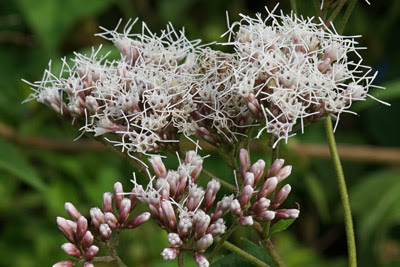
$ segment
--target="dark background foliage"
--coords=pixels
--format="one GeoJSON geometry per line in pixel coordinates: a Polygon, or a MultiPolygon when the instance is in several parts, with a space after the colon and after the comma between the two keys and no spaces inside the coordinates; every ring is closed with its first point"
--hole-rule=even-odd
{"type": "MultiPolygon", "coordinates": [[[[134,169],[123,158],[97,146],[86,147],[88,141],[84,136],[80,143],[70,144],[80,133],[67,122],[63,121],[47,108],[35,102],[20,104],[30,93],[29,86],[22,82],[21,78],[31,81],[40,80],[50,58],[56,67],[62,56],[72,57],[72,51],[89,52],[92,47],[104,43],[104,51],[113,49],[111,44],[94,36],[100,25],[113,29],[119,20],[138,17],[156,32],[170,21],[178,29],[184,26],[190,39],[200,38],[205,42],[216,41],[226,29],[225,10],[229,11],[231,20],[237,19],[239,13],[252,15],[256,12],[265,13],[264,6],[273,7],[279,1],[206,0],[1,0],[0,8],[0,266],[48,266],[67,257],[59,248],[66,241],[58,231],[55,221],[56,216],[65,216],[64,202],[71,201],[87,216],[90,207],[100,205],[102,192],[110,191],[114,182],[121,181],[128,190],[134,169]]],[[[373,90],[372,94],[391,103],[390,109],[370,99],[353,107],[361,116],[343,115],[336,133],[338,143],[348,148],[348,144],[354,145],[342,157],[353,209],[360,266],[400,266],[400,162],[398,125],[400,113],[400,54],[399,49],[400,1],[373,1],[371,6],[360,0],[347,26],[345,35],[364,35],[359,39],[360,45],[369,48],[360,52],[364,58],[364,63],[379,71],[376,84],[387,87],[386,91],[373,90]],[[361,148],[365,150],[358,156],[351,154],[361,148]],[[376,159],[380,154],[382,149],[383,160],[376,159]]],[[[288,180],[294,191],[286,203],[290,206],[297,202],[301,205],[301,216],[288,230],[276,236],[274,240],[289,266],[346,266],[346,243],[341,206],[332,164],[325,154],[316,157],[317,148],[309,144],[319,144],[326,148],[323,124],[320,122],[307,128],[304,135],[299,134],[281,149],[284,156],[295,170],[288,180]]],[[[174,262],[164,262],[159,254],[167,245],[166,236],[153,222],[148,222],[139,230],[128,231],[122,235],[120,254],[130,266],[176,266],[174,262]]],[[[231,241],[262,259],[265,255],[246,239],[256,241],[253,230],[241,228],[231,237],[231,241]]],[[[233,176],[219,157],[211,152],[212,156],[204,162],[206,167],[223,179],[232,182],[233,176]]],[[[224,256],[214,266],[243,266],[248,264],[223,250],[224,256]]],[[[311,16],[315,14],[314,0],[297,0],[299,14],[311,16]]],[[[290,12],[289,0],[281,1],[280,7],[286,13],[290,12]]],[[[176,165],[173,154],[167,166],[173,169],[176,165]]],[[[254,160],[265,155],[259,151],[252,154],[254,160]]],[[[193,261],[188,259],[188,266],[194,266],[193,261]]],[[[99,263],[95,266],[114,266],[99,263]]]]}

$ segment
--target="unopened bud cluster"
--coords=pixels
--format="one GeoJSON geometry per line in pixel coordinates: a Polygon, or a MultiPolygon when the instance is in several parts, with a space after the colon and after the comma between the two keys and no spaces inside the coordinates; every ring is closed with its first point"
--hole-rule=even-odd
{"type": "Polygon", "coordinates": [[[168,241],[171,247],[165,249],[161,254],[165,260],[171,260],[176,258],[182,248],[186,251],[191,251],[196,262],[201,266],[208,266],[208,262],[202,254],[213,242],[216,237],[224,233],[226,228],[223,217],[230,211],[230,204],[233,199],[233,195],[223,197],[221,201],[216,201],[216,197],[221,185],[217,180],[211,180],[207,185],[205,189],[196,184],[202,168],[203,160],[195,151],[188,151],[186,155],[185,159],[176,170],[167,170],[160,157],[154,156],[149,160],[156,176],[156,177],[146,190],[137,198],[147,205],[152,216],[162,228],[168,232],[168,241]],[[214,210],[213,203],[216,203],[214,210]]]}
{"type": "Polygon", "coordinates": [[[57,217],[57,223],[60,230],[69,242],[62,245],[61,248],[69,255],[77,259],[76,260],[68,259],[54,264],[53,267],[69,267],[74,266],[79,262],[84,261],[83,267],[93,267],[92,261],[100,249],[93,244],[96,236],[104,244],[109,244],[112,234],[112,230],[121,229],[130,229],[135,228],[145,222],[150,218],[150,213],[146,212],[132,218],[130,216],[137,203],[137,195],[136,188],[128,198],[124,198],[123,193],[123,189],[121,183],[117,182],[114,186],[114,194],[108,192],[103,194],[102,209],[95,207],[90,210],[91,224],[91,229],[89,230],[88,220],[76,209],[74,205],[69,202],[65,203],[65,208],[71,220],[66,219],[61,217],[57,217]]]}
{"type": "Polygon", "coordinates": [[[250,166],[250,160],[248,152],[244,149],[240,149],[240,173],[243,183],[238,199],[233,200],[230,206],[231,211],[233,215],[239,217],[239,223],[243,226],[249,226],[253,224],[253,220],[261,222],[283,219],[296,218],[299,216],[299,209],[279,209],[280,205],[285,201],[291,190],[291,186],[287,184],[281,187],[275,195],[275,191],[279,188],[279,184],[291,174],[292,166],[283,166],[285,160],[281,159],[275,160],[269,169],[265,172],[265,161],[259,160],[250,166]]]}
{"type": "Polygon", "coordinates": [[[275,15],[268,11],[267,19],[258,15],[255,19],[242,15],[242,20],[228,27],[229,41],[221,45],[233,46],[235,53],[224,53],[199,44],[199,40],[189,41],[182,31],[178,32],[170,25],[158,36],[150,32],[144,23],[142,34],[130,34],[134,22],[126,26],[122,34],[114,30],[107,30],[99,35],[113,42],[120,52],[121,58],[113,61],[98,56],[100,50],[94,51],[89,57],[77,53],[72,65],[67,64],[65,59],[61,74],[55,75],[47,70],[42,81],[32,84],[34,91],[31,98],[47,105],[64,117],[77,122],[83,131],[91,132],[96,136],[106,135],[106,140],[117,144],[129,153],[152,153],[167,149],[179,140],[179,134],[199,137],[215,145],[228,145],[247,135],[249,128],[260,123],[264,125],[259,134],[264,130],[282,139],[287,139],[297,126],[301,127],[329,115],[346,113],[353,102],[365,99],[375,75],[369,75],[370,69],[362,65],[354,37],[345,37],[337,34],[334,29],[327,28],[323,23],[316,23],[310,18],[305,19],[295,16],[275,15]],[[359,57],[358,63],[350,59],[352,54],[359,57]]]}

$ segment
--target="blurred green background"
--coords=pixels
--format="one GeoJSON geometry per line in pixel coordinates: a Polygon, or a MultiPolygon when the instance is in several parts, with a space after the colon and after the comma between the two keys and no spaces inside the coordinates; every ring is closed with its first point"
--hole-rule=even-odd
{"type": "MultiPolygon", "coordinates": [[[[20,104],[30,93],[29,86],[20,80],[36,81],[40,79],[50,59],[57,64],[63,56],[72,57],[73,51],[84,52],[101,43],[105,44],[103,51],[111,50],[113,45],[93,35],[100,31],[98,27],[114,28],[118,20],[139,17],[155,32],[171,21],[177,29],[184,26],[189,39],[201,38],[205,42],[216,41],[226,29],[225,10],[229,11],[231,20],[237,19],[239,13],[252,15],[256,12],[265,13],[264,6],[273,7],[279,1],[206,0],[0,0],[0,266],[50,266],[57,261],[68,258],[59,247],[66,241],[57,229],[56,216],[66,216],[63,206],[66,201],[74,203],[83,214],[87,215],[90,207],[100,205],[102,193],[111,190],[114,182],[121,181],[128,191],[131,187],[130,180],[134,170],[125,160],[83,137],[76,144],[71,141],[81,134],[67,122],[61,120],[49,108],[35,102],[20,104]]],[[[360,116],[343,115],[336,133],[337,142],[342,145],[342,158],[353,210],[360,266],[400,266],[400,140],[398,131],[400,112],[400,1],[374,1],[370,7],[363,1],[359,1],[345,31],[347,35],[364,35],[358,42],[369,49],[360,51],[365,64],[380,72],[375,83],[387,87],[387,91],[373,90],[372,94],[391,103],[390,108],[371,100],[353,106],[360,116]]],[[[288,181],[293,187],[291,198],[284,203],[292,208],[296,201],[301,205],[301,216],[288,230],[275,238],[275,242],[289,266],[346,266],[346,240],[340,201],[332,164],[328,157],[323,122],[307,127],[304,135],[296,135],[282,150],[287,162],[295,167],[288,181]]],[[[176,262],[164,262],[159,254],[167,245],[166,236],[152,221],[137,230],[128,231],[122,236],[120,254],[129,266],[176,266],[176,262]]],[[[244,239],[255,240],[253,230],[241,228],[229,240],[263,258],[262,253],[244,239]]],[[[224,165],[218,156],[210,152],[213,157],[205,160],[206,168],[231,183],[234,177],[229,169],[219,167],[224,165]]],[[[226,255],[212,266],[250,266],[224,250],[226,255]]],[[[315,14],[313,0],[297,0],[299,14],[311,16],[315,14]]],[[[286,13],[290,12],[289,0],[281,1],[280,7],[286,13]]],[[[175,168],[177,162],[172,154],[168,163],[169,168],[175,168]]],[[[265,156],[259,151],[252,154],[254,161],[265,156]]],[[[96,264],[96,266],[115,266],[112,264],[96,264]]],[[[188,266],[194,266],[193,261],[188,259],[188,266]]],[[[220,196],[229,192],[221,191],[220,196]]]]}

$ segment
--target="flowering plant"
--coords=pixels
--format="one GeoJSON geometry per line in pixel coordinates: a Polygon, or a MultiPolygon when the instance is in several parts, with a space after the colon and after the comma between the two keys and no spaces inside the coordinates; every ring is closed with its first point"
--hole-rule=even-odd
{"type": "MultiPolygon", "coordinates": [[[[102,207],[90,209],[90,222],[70,203],[64,204],[71,221],[58,216],[57,225],[68,241],[61,249],[74,258],[58,262],[54,266],[74,266],[79,262],[88,267],[99,261],[115,261],[121,266],[126,266],[117,254],[118,240],[123,230],[136,228],[151,218],[167,233],[169,246],[160,253],[165,260],[178,259],[178,266],[184,266],[184,253],[191,253],[198,266],[208,266],[223,245],[257,266],[267,266],[262,261],[226,241],[238,226],[254,228],[262,245],[275,264],[285,265],[271,241],[271,235],[287,228],[300,214],[299,205],[283,204],[291,190],[291,185],[280,183],[291,174],[292,166],[284,166],[284,160],[278,157],[280,140],[286,140],[307,125],[325,118],[333,156],[336,161],[339,180],[343,178],[333,139],[331,117],[338,121],[342,112],[350,112],[352,102],[365,100],[372,85],[375,76],[367,66],[362,65],[362,59],[358,52],[356,36],[343,36],[321,19],[300,17],[294,13],[278,15],[268,9],[266,18],[257,13],[256,18],[243,15],[241,20],[228,25],[228,40],[217,45],[230,47],[234,52],[230,53],[215,50],[197,40],[191,41],[187,39],[183,30],[177,32],[170,23],[159,35],[153,34],[143,22],[141,33],[130,33],[136,21],[127,23],[122,33],[118,33],[119,23],[114,30],[104,30],[98,35],[114,43],[120,53],[120,59],[111,61],[106,56],[99,56],[100,50],[93,49],[90,56],[77,54],[70,65],[65,58],[59,76],[46,69],[42,82],[30,83],[34,91],[30,98],[47,105],[64,118],[69,120],[86,134],[110,144],[133,159],[136,167],[148,176],[148,184],[140,184],[134,177],[132,189],[125,193],[120,182],[114,185],[114,193],[104,193],[102,207]],[[234,184],[217,178],[202,167],[205,156],[201,156],[199,139],[215,146],[232,171],[234,184]],[[250,139],[264,137],[263,132],[267,132],[271,151],[271,165],[261,159],[251,164],[249,146],[250,139]],[[180,163],[176,170],[167,170],[161,157],[164,152],[176,152],[180,163]],[[196,146],[196,150],[183,151],[180,145],[182,137],[189,139],[196,146]],[[132,217],[133,210],[140,201],[148,211],[132,217]],[[201,172],[212,178],[203,189],[200,177],[201,172]],[[232,191],[231,195],[219,196],[221,185],[232,191]],[[95,241],[107,251],[107,256],[96,256],[100,250],[95,241]],[[359,57],[358,62],[350,59],[352,53],[359,57]]],[[[344,196],[350,265],[355,266],[355,245],[348,200],[344,196]]],[[[341,182],[341,195],[346,196],[345,184],[341,182]]]]}

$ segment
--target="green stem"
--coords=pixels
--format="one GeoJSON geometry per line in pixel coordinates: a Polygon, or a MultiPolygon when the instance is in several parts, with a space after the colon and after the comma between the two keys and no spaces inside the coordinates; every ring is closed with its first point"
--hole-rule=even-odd
{"type": "Polygon", "coordinates": [[[343,6],[346,2],[348,0],[342,0],[335,9],[332,13],[328,20],[327,21],[328,23],[332,23],[341,10],[343,6]]]}
{"type": "Polygon", "coordinates": [[[338,33],[341,34],[343,34],[344,29],[353,10],[357,2],[357,0],[351,0],[351,1],[348,6],[343,17],[340,25],[338,29],[338,33]]]}
{"type": "Polygon", "coordinates": [[[224,243],[235,230],[237,228],[238,224],[238,219],[235,219],[235,220],[230,227],[222,237],[221,237],[211,253],[208,258],[210,265],[213,259],[216,255],[219,250],[223,245],[224,243]]]}
{"type": "Polygon", "coordinates": [[[278,264],[279,267],[283,267],[286,266],[286,265],[282,258],[279,254],[275,247],[269,238],[267,241],[265,238],[264,240],[263,238],[262,243],[265,249],[271,257],[274,262],[278,264]]]}
{"type": "Polygon", "coordinates": [[[230,191],[234,192],[238,191],[237,190],[236,186],[234,186],[227,182],[223,180],[216,177],[215,175],[208,171],[203,168],[202,171],[205,175],[212,179],[214,179],[218,180],[221,184],[223,186],[230,190],[230,191]]]}
{"type": "Polygon", "coordinates": [[[180,251],[178,255],[178,266],[180,267],[184,267],[184,252],[182,251],[180,251]]]}
{"type": "Polygon", "coordinates": [[[342,167],[339,156],[337,150],[335,138],[333,132],[332,122],[330,117],[325,117],[325,123],[326,133],[332,158],[336,173],[342,205],[344,210],[344,215],[346,234],[347,238],[348,252],[348,261],[350,267],[357,267],[356,249],[355,238],[352,218],[349,199],[344,175],[342,167]]]}
{"type": "Polygon", "coordinates": [[[255,266],[262,267],[268,267],[270,266],[255,257],[252,255],[246,252],[238,247],[227,241],[226,240],[223,244],[223,247],[228,250],[234,253],[235,253],[245,259],[251,263],[255,266]]]}
{"type": "Polygon", "coordinates": [[[296,0],[290,0],[291,8],[296,15],[297,13],[297,9],[296,0]]]}

